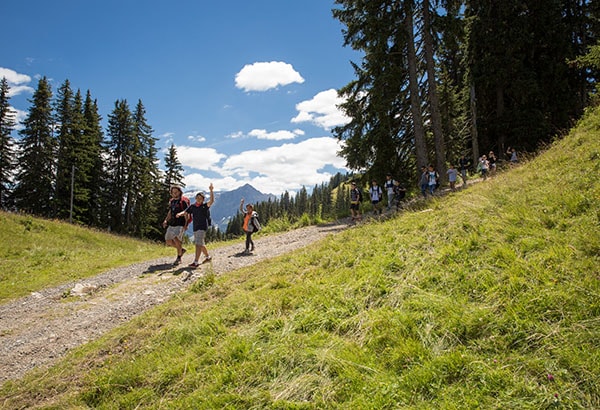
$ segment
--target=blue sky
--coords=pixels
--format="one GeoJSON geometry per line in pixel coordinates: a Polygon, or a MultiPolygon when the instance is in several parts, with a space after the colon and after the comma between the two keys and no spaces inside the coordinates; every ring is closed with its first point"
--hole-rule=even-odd
{"type": "Polygon", "coordinates": [[[341,102],[334,91],[355,79],[350,61],[359,62],[360,55],[343,45],[342,25],[332,17],[333,0],[231,0],[226,2],[204,1],[109,0],[97,1],[69,0],[4,0],[2,6],[0,74],[8,79],[11,87],[11,104],[21,119],[31,105],[29,101],[41,75],[49,78],[54,90],[68,78],[74,90],[89,91],[98,102],[104,125],[117,100],[127,99],[132,111],[140,98],[147,111],[147,119],[158,139],[161,163],[167,148],[174,143],[185,170],[186,191],[206,190],[212,181],[216,190],[232,190],[248,182],[263,193],[279,194],[327,181],[337,171],[345,172],[345,161],[336,155],[340,145],[331,135],[331,129],[348,121],[335,106],[341,102]]]}

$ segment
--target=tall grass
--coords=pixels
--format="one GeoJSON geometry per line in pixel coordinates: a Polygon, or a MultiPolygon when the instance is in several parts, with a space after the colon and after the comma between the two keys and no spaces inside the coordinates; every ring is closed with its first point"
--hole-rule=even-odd
{"type": "Polygon", "coordinates": [[[600,395],[597,384],[600,374],[600,185],[600,112],[587,116],[574,131],[531,162],[445,198],[432,199],[425,207],[406,212],[391,220],[359,225],[307,248],[221,277],[209,274],[194,285],[191,291],[149,312],[95,342],[81,348],[49,370],[33,372],[20,381],[7,383],[1,389],[3,408],[38,406],[44,408],[267,409],[503,409],[600,408],[600,395]]]}

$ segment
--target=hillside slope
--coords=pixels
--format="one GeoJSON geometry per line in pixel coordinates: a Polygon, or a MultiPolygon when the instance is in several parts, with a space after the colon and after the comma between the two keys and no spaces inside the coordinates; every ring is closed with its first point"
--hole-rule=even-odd
{"type": "Polygon", "coordinates": [[[600,408],[597,380],[600,376],[600,184],[600,111],[587,116],[569,135],[533,161],[447,198],[438,199],[386,222],[367,224],[344,231],[305,249],[218,277],[200,279],[188,292],[77,351],[48,371],[33,373],[18,382],[2,386],[3,408],[39,407],[44,408],[344,409],[416,408],[481,409],[600,408]]]}

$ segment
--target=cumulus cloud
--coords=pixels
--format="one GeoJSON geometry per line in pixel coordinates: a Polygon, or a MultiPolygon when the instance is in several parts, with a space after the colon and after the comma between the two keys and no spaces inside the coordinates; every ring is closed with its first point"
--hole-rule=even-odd
{"type": "Polygon", "coordinates": [[[341,148],[337,139],[330,137],[318,137],[295,143],[288,143],[263,150],[249,150],[227,157],[210,149],[195,149],[188,147],[178,147],[178,157],[183,165],[204,172],[195,172],[185,175],[186,191],[206,190],[209,184],[213,183],[217,190],[229,191],[248,183],[263,193],[269,193],[278,195],[286,191],[292,192],[299,189],[303,186],[309,188],[331,178],[333,172],[346,170],[344,160],[336,155],[341,148]],[[205,157],[204,161],[199,160],[195,157],[205,157]]]}
{"type": "Polygon", "coordinates": [[[303,186],[311,187],[331,177],[331,174],[323,170],[328,166],[338,169],[345,169],[345,161],[336,155],[341,147],[336,139],[329,137],[318,137],[305,140],[295,144],[289,143],[263,150],[250,150],[229,157],[224,163],[222,169],[226,175],[247,175],[242,184],[248,182],[262,192],[279,194],[287,190],[294,190],[299,189],[303,186]]]}
{"type": "Polygon", "coordinates": [[[235,79],[236,87],[248,92],[253,91],[264,91],[293,83],[302,83],[306,80],[295,70],[291,64],[275,61],[270,62],[258,62],[244,66],[241,71],[236,74],[235,79]]]}
{"type": "Polygon", "coordinates": [[[177,146],[177,157],[182,165],[191,169],[199,170],[214,171],[219,169],[218,164],[227,156],[218,152],[212,148],[201,148],[185,146],[177,146]]]}
{"type": "Polygon", "coordinates": [[[0,67],[0,78],[6,78],[7,81],[10,88],[8,96],[10,97],[22,94],[23,93],[33,93],[34,89],[30,86],[26,85],[31,82],[31,77],[27,75],[18,73],[11,69],[0,67]]]}
{"type": "Polygon", "coordinates": [[[295,106],[299,114],[290,121],[296,123],[308,122],[327,130],[337,126],[347,124],[350,120],[338,107],[345,100],[339,97],[335,88],[320,92],[310,100],[302,101],[295,106]]]}
{"type": "Polygon", "coordinates": [[[255,129],[250,131],[248,135],[252,137],[256,137],[257,139],[272,140],[288,140],[296,138],[296,136],[305,134],[302,130],[297,129],[293,131],[283,130],[272,132],[268,132],[263,129],[255,129]]]}

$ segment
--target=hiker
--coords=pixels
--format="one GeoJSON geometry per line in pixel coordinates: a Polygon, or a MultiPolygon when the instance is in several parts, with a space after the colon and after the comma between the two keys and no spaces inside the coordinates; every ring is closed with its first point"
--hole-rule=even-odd
{"type": "Polygon", "coordinates": [[[488,160],[489,166],[489,170],[490,176],[495,176],[497,158],[496,157],[493,151],[490,151],[487,158],[488,160]]]}
{"type": "Polygon", "coordinates": [[[506,154],[509,156],[509,161],[511,164],[512,165],[517,163],[518,162],[517,153],[515,148],[509,147],[507,150],[506,154]]]}
{"type": "Polygon", "coordinates": [[[257,232],[261,229],[258,219],[258,214],[253,208],[252,204],[247,204],[244,210],[244,200],[242,197],[240,205],[240,211],[244,214],[243,223],[243,229],[246,234],[246,238],[245,249],[243,254],[247,255],[254,251],[255,248],[254,243],[252,240],[252,233],[257,232]]]}
{"type": "Polygon", "coordinates": [[[204,192],[199,192],[195,198],[195,203],[191,205],[183,211],[180,212],[175,216],[180,217],[186,215],[192,215],[195,249],[195,257],[193,262],[188,266],[192,268],[196,268],[200,265],[199,260],[201,255],[204,255],[203,263],[209,262],[212,258],[209,254],[205,244],[206,232],[210,224],[210,213],[209,209],[214,202],[213,184],[211,183],[209,187],[210,197],[207,203],[204,203],[205,197],[204,192]]]}
{"type": "Polygon", "coordinates": [[[478,165],[478,169],[481,174],[482,179],[485,181],[487,178],[487,176],[489,168],[489,163],[485,154],[479,159],[478,165]]]}
{"type": "Polygon", "coordinates": [[[350,197],[350,204],[351,220],[353,221],[362,219],[360,212],[360,203],[362,200],[362,196],[361,192],[357,187],[355,182],[351,182],[350,197]]]}
{"type": "Polygon", "coordinates": [[[169,202],[169,209],[162,225],[167,228],[165,235],[165,241],[167,245],[176,248],[177,252],[177,257],[173,264],[175,267],[181,263],[181,258],[186,251],[186,249],[182,247],[183,237],[185,231],[189,223],[189,218],[186,214],[177,218],[177,214],[188,207],[189,207],[190,203],[189,199],[183,195],[181,187],[177,185],[173,185],[170,189],[171,198],[169,202]]]}
{"type": "Polygon", "coordinates": [[[371,202],[373,206],[373,214],[382,213],[381,205],[380,204],[382,197],[383,194],[381,189],[375,180],[372,180],[372,185],[369,189],[370,196],[371,202]]]}
{"type": "Polygon", "coordinates": [[[425,198],[427,197],[428,177],[427,167],[426,166],[422,166],[421,168],[421,172],[419,184],[420,189],[423,196],[425,198]]]}
{"type": "Polygon", "coordinates": [[[391,208],[394,201],[395,191],[395,186],[397,185],[396,181],[392,178],[392,175],[388,173],[386,176],[386,180],[384,184],[384,189],[386,190],[387,196],[387,210],[389,211],[391,208]]]}
{"type": "Polygon", "coordinates": [[[450,164],[448,169],[447,171],[448,179],[451,191],[454,192],[456,191],[456,182],[458,175],[458,171],[455,169],[453,164],[450,164]]]}
{"type": "Polygon", "coordinates": [[[433,165],[429,165],[427,173],[427,181],[429,191],[432,196],[434,195],[435,191],[439,185],[439,175],[437,171],[435,170],[433,165]]]}
{"type": "Polygon", "coordinates": [[[458,163],[463,183],[462,185],[464,188],[467,184],[467,172],[470,165],[470,160],[466,158],[464,154],[463,154],[459,160],[459,163],[458,163]]]}
{"type": "Polygon", "coordinates": [[[397,181],[395,181],[394,192],[394,201],[396,205],[396,210],[399,210],[401,205],[401,201],[405,198],[406,194],[406,188],[397,181]]]}

